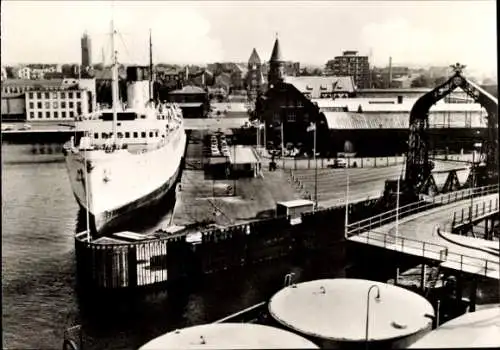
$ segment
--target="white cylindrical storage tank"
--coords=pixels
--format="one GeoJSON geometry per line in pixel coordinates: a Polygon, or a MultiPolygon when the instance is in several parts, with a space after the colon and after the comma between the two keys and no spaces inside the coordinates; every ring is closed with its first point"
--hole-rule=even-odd
{"type": "Polygon", "coordinates": [[[139,350],[182,349],[278,349],[283,348],[306,349],[319,349],[316,345],[308,340],[297,335],[277,328],[256,324],[232,323],[219,323],[215,324],[208,324],[190,327],[168,333],[152,340],[143,346],[139,350]]]}
{"type": "Polygon", "coordinates": [[[466,314],[445,323],[416,342],[411,345],[410,348],[465,348],[500,348],[500,307],[496,307],[491,308],[466,314]]]}
{"type": "Polygon", "coordinates": [[[434,313],[432,305],[424,298],[417,294],[402,288],[387,284],[367,280],[353,279],[325,279],[302,283],[286,287],[272,297],[269,304],[269,312],[275,320],[287,328],[313,341],[322,348],[360,348],[366,346],[366,340],[368,340],[370,349],[377,349],[402,348],[408,346],[431,330],[434,313]],[[366,334],[367,315],[368,314],[368,339],[366,334]]]}

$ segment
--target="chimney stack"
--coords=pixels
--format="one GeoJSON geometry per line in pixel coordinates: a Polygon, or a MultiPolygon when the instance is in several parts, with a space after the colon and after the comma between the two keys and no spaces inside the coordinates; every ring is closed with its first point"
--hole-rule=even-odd
{"type": "Polygon", "coordinates": [[[392,83],[392,57],[389,57],[389,65],[388,84],[388,88],[390,88],[392,83]]]}

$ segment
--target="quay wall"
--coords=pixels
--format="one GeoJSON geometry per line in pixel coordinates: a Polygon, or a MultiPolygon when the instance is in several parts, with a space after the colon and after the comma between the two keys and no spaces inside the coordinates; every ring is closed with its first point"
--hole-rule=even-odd
{"type": "MultiPolygon", "coordinates": [[[[186,241],[187,234],[174,235],[147,241],[118,244],[99,244],[86,242],[83,234],[76,234],[75,240],[78,280],[80,285],[86,289],[134,289],[171,282],[187,278],[194,278],[204,275],[252,264],[288,257],[305,258],[316,252],[327,253],[331,259],[341,259],[345,254],[344,221],[345,209],[340,207],[302,214],[302,223],[292,226],[287,217],[277,217],[229,227],[205,230],[201,230],[201,241],[197,243],[190,243],[186,241]]],[[[349,216],[351,220],[359,220],[373,215],[380,211],[376,205],[377,199],[350,205],[349,216]]]]}

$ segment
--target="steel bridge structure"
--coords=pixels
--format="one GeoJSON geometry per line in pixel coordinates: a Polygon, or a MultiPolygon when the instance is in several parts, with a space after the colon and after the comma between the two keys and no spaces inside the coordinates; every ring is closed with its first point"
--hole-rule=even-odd
{"type": "Polygon", "coordinates": [[[452,93],[455,89],[460,88],[477,103],[481,104],[487,112],[487,138],[481,144],[481,160],[482,166],[476,166],[473,162],[470,178],[467,182],[470,187],[482,186],[494,183],[498,180],[499,153],[498,136],[498,100],[476,84],[465,77],[462,73],[464,66],[458,63],[451,66],[454,73],[447,81],[420,97],[413,106],[410,115],[410,131],[408,146],[403,192],[408,195],[433,194],[452,191],[457,189],[456,173],[450,172],[446,185],[440,192],[437,188],[432,173],[433,163],[429,158],[430,149],[429,110],[435,103],[452,93]]]}

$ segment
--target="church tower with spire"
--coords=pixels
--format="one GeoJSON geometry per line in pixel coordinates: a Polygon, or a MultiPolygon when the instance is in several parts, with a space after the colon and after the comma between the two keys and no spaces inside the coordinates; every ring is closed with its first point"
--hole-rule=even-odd
{"type": "Polygon", "coordinates": [[[284,79],[285,69],[285,62],[282,55],[278,37],[276,35],[276,39],[274,45],[269,63],[268,82],[269,88],[271,88],[282,83],[284,79]]]}
{"type": "Polygon", "coordinates": [[[257,97],[258,93],[261,89],[263,84],[262,67],[261,61],[259,56],[255,48],[254,48],[249,59],[248,64],[248,69],[246,85],[247,85],[248,97],[249,101],[255,101],[257,97]]]}

